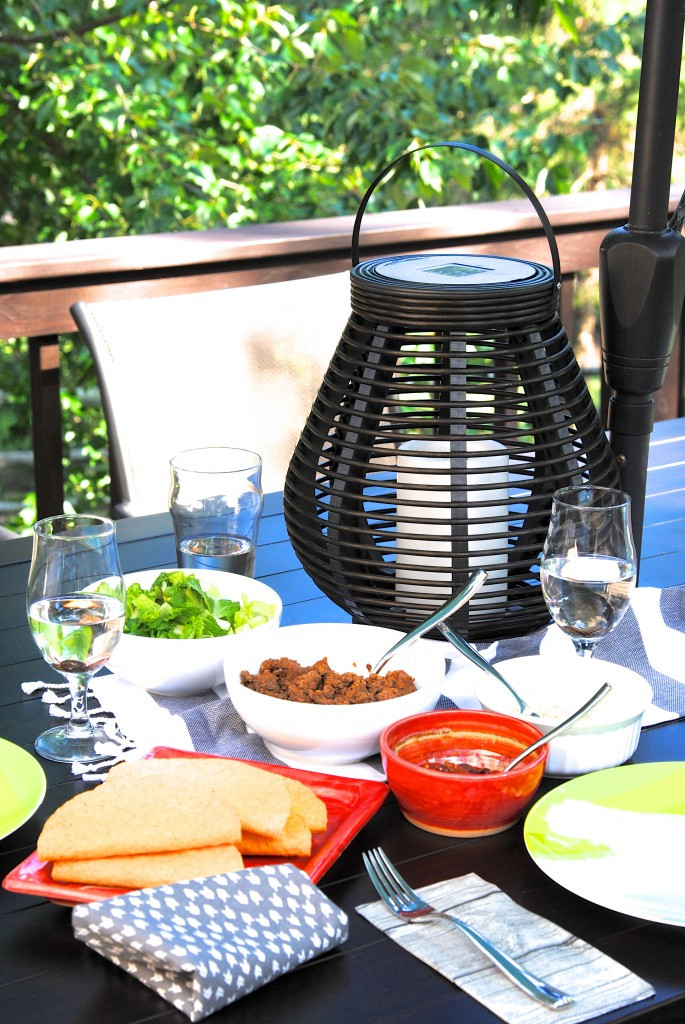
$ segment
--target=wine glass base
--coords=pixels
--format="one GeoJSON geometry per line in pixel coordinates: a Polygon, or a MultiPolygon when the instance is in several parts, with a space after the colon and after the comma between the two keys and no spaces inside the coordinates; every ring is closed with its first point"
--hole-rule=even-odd
{"type": "Polygon", "coordinates": [[[68,725],[52,727],[40,735],[36,740],[34,744],[35,749],[40,756],[53,761],[71,763],[86,763],[104,759],[110,755],[96,749],[96,745],[107,744],[111,747],[113,740],[102,728],[96,727],[82,734],[76,733],[70,730],[68,725]]]}

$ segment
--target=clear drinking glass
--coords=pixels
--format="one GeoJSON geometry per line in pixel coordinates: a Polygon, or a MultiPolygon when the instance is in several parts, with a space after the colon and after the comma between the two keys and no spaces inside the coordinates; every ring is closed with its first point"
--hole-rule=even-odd
{"type": "Polygon", "coordinates": [[[219,447],[186,450],[170,460],[171,482],[169,506],[173,522],[179,567],[214,569],[250,576],[254,575],[258,527],[263,504],[261,481],[262,462],[259,455],[246,449],[219,447]]]}
{"type": "Polygon", "coordinates": [[[636,560],[630,517],[631,498],[621,490],[591,485],[562,488],[554,493],[552,514],[541,561],[541,581],[544,598],[554,621],[573,641],[577,654],[591,658],[596,644],[618,624],[628,608],[636,579],[636,560]]]}
{"type": "Polygon", "coordinates": [[[66,724],[56,726],[41,734],[35,742],[36,752],[51,760],[69,762],[90,762],[105,755],[95,751],[96,744],[111,741],[103,729],[93,725],[87,712],[88,682],[107,662],[123,630],[125,611],[125,591],[116,542],[114,523],[105,517],[87,515],[61,515],[40,520],[33,528],[33,551],[27,590],[27,615],[33,638],[47,663],[63,675],[68,682],[71,696],[71,716],[66,724]]]}

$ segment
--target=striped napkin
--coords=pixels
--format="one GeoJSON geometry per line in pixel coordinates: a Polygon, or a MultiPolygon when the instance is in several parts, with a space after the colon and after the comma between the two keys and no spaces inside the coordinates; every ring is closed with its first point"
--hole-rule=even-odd
{"type": "Polygon", "coordinates": [[[573,1003],[557,1011],[538,1003],[515,986],[454,926],[444,920],[427,923],[404,923],[388,911],[382,900],[357,906],[357,912],[414,956],[441,974],[509,1024],[547,1024],[551,1021],[574,1024],[654,996],[653,988],[616,961],[553,923],[522,908],[496,886],[472,873],[420,888],[419,893],[436,908],[462,918],[536,975],[573,997],[573,1003]]]}

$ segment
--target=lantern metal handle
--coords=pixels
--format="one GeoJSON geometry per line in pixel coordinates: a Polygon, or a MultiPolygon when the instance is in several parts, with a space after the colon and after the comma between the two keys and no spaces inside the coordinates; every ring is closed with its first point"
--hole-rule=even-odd
{"type": "Polygon", "coordinates": [[[559,252],[551,225],[542,205],[536,195],[525,181],[513,168],[496,156],[474,145],[466,143],[445,141],[420,146],[406,152],[387,165],[376,177],[367,190],[360,204],[353,227],[351,247],[352,265],[357,266],[359,262],[359,238],[362,219],[369,201],[376,188],[392,170],[400,162],[423,150],[435,148],[449,148],[465,150],[476,154],[492,162],[506,172],[522,190],[534,208],[540,220],[551,251],[554,279],[557,290],[560,286],[561,276],[559,252]]]}

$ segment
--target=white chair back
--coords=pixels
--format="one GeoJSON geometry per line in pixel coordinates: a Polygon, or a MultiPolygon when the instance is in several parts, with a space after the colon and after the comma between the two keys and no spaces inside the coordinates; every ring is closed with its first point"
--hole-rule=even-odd
{"type": "Polygon", "coordinates": [[[170,457],[182,450],[207,446],[232,446],[249,448],[262,455],[264,491],[281,490],[289,461],[350,311],[349,273],[166,297],[74,304],[72,314],[93,355],[98,374],[109,435],[115,516],[156,512],[167,508],[170,457]]]}

